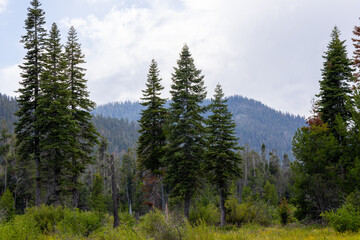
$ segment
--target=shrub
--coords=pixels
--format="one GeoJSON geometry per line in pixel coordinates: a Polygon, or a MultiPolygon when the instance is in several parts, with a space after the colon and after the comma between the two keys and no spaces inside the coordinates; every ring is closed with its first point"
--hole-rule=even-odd
{"type": "Polygon", "coordinates": [[[83,212],[77,209],[76,210],[64,209],[64,217],[55,228],[61,232],[73,235],[82,236],[87,236],[91,233],[98,229],[102,226],[102,222],[97,213],[93,212],[89,212],[87,211],[83,212]]]}
{"type": "Polygon", "coordinates": [[[360,191],[355,191],[348,195],[345,202],[336,212],[332,210],[326,212],[321,214],[322,217],[329,222],[329,223],[336,231],[341,232],[349,231],[358,232],[360,228],[360,191]]]}
{"type": "Polygon", "coordinates": [[[13,219],[15,215],[15,203],[14,198],[12,194],[9,189],[6,189],[6,190],[3,194],[0,200],[0,221],[3,222],[7,222],[13,219]]]}
{"type": "Polygon", "coordinates": [[[28,208],[26,211],[25,215],[26,215],[33,219],[33,220],[42,233],[50,233],[54,232],[55,228],[55,225],[61,221],[64,217],[64,210],[61,206],[57,206],[57,207],[53,206],[41,205],[40,207],[36,207],[28,208]]]}
{"type": "Polygon", "coordinates": [[[336,231],[340,232],[351,231],[355,232],[359,231],[360,227],[360,213],[353,205],[349,203],[346,203],[335,212],[335,211],[331,210],[321,214],[322,217],[329,222],[329,223],[336,231]]]}
{"type": "Polygon", "coordinates": [[[190,222],[194,223],[198,223],[202,221],[209,225],[214,225],[218,223],[219,223],[220,218],[220,214],[219,210],[214,204],[210,203],[206,205],[199,204],[201,205],[194,207],[190,210],[189,217],[190,222]]]}
{"type": "Polygon", "coordinates": [[[291,222],[292,215],[290,207],[286,198],[284,197],[280,204],[278,209],[279,213],[280,219],[281,224],[284,225],[289,224],[287,223],[291,222]]]}
{"type": "Polygon", "coordinates": [[[31,216],[27,215],[16,215],[12,221],[6,223],[2,223],[0,226],[0,235],[1,240],[19,240],[23,239],[32,240],[37,240],[42,239],[40,233],[40,231],[36,224],[31,216]]]}
{"type": "Polygon", "coordinates": [[[239,226],[248,223],[254,223],[266,226],[270,224],[273,219],[272,208],[261,201],[257,202],[246,202],[239,204],[237,203],[237,199],[232,197],[226,201],[226,207],[228,211],[226,218],[227,222],[231,224],[235,224],[239,226]]]}
{"type": "Polygon", "coordinates": [[[135,226],[136,222],[136,221],[133,215],[132,215],[127,212],[120,212],[119,215],[120,224],[121,224],[131,227],[135,226]]]}
{"type": "Polygon", "coordinates": [[[181,234],[182,236],[181,229],[182,231],[181,225],[182,224],[178,222],[177,223],[175,218],[170,218],[166,221],[165,217],[161,212],[160,210],[155,209],[155,210],[148,213],[141,218],[140,226],[139,226],[141,230],[143,230],[148,236],[152,237],[156,240],[172,240],[181,239],[181,234]]]}

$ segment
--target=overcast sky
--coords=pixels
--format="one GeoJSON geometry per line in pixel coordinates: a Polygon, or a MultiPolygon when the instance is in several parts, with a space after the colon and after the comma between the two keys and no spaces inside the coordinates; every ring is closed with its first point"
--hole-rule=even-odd
{"type": "MultiPolygon", "coordinates": [[[[351,39],[354,26],[360,24],[360,0],[195,0],[57,0],[40,0],[42,7],[46,13],[47,29],[55,21],[61,30],[63,42],[65,42],[68,29],[72,25],[76,28],[83,51],[86,56],[88,87],[91,99],[100,104],[116,101],[138,100],[144,87],[150,62],[153,57],[158,63],[165,88],[164,96],[169,97],[171,74],[184,44],[188,44],[197,68],[204,74],[209,98],[213,95],[215,86],[218,82],[222,85],[227,96],[235,94],[258,100],[275,109],[309,117],[312,100],[319,90],[318,82],[321,78],[322,56],[328,44],[333,27],[337,25],[342,33],[341,39],[345,40],[350,58],[353,50],[351,39]]],[[[24,22],[31,0],[0,0],[0,92],[13,96],[19,87],[20,71],[18,67],[25,55],[25,51],[19,41],[24,32],[24,22]]]]}

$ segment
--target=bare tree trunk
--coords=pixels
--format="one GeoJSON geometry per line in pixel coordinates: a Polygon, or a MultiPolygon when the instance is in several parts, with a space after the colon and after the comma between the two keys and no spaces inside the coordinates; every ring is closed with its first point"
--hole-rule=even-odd
{"type": "Polygon", "coordinates": [[[220,226],[225,226],[226,224],[226,216],[225,201],[224,197],[225,197],[222,189],[219,189],[220,197],[220,205],[221,217],[220,226]]]}
{"type": "Polygon", "coordinates": [[[72,181],[73,183],[73,192],[72,190],[73,198],[73,206],[74,208],[78,208],[79,197],[78,186],[77,184],[78,180],[78,174],[74,174],[72,181]]]}
{"type": "Polygon", "coordinates": [[[131,198],[129,193],[129,189],[127,186],[127,195],[129,207],[129,214],[132,215],[132,209],[131,198]]]}
{"type": "Polygon", "coordinates": [[[119,226],[119,222],[118,207],[117,196],[116,179],[114,163],[114,154],[115,153],[111,154],[111,165],[112,183],[112,194],[113,208],[113,212],[114,222],[113,227],[115,228],[119,226]]]}
{"type": "Polygon", "coordinates": [[[161,197],[162,209],[165,210],[165,205],[166,205],[165,201],[165,197],[163,184],[162,177],[160,177],[160,181],[161,193],[161,197]]]}

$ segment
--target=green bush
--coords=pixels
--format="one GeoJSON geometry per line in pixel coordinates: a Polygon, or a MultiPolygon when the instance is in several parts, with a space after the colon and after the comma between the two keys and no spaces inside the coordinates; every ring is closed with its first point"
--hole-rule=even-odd
{"type": "Polygon", "coordinates": [[[189,218],[190,222],[195,223],[197,223],[201,221],[205,222],[208,225],[215,225],[219,222],[220,218],[220,214],[219,210],[214,204],[210,203],[206,205],[201,205],[194,207],[192,207],[189,214],[189,218]]]}
{"type": "Polygon", "coordinates": [[[5,223],[0,224],[0,239],[3,240],[35,240],[44,239],[46,238],[41,238],[40,230],[31,216],[27,215],[16,215],[12,221],[5,223]]]}
{"type": "Polygon", "coordinates": [[[329,222],[329,223],[336,231],[341,232],[349,231],[358,232],[360,228],[360,213],[352,204],[346,203],[340,208],[335,212],[336,211],[331,210],[321,214],[322,217],[329,222]]]}
{"type": "Polygon", "coordinates": [[[135,226],[136,222],[136,221],[133,215],[132,215],[128,212],[120,212],[119,215],[120,224],[125,225],[131,227],[135,226]]]}
{"type": "Polygon", "coordinates": [[[91,233],[98,229],[102,226],[102,222],[97,213],[85,211],[83,212],[77,209],[76,210],[64,209],[64,216],[62,220],[56,225],[56,229],[61,232],[73,235],[80,236],[87,236],[91,233]]]}
{"type": "Polygon", "coordinates": [[[175,218],[170,218],[166,220],[164,215],[162,214],[160,210],[155,209],[155,210],[148,213],[142,217],[139,226],[141,230],[145,232],[147,236],[153,237],[156,240],[172,240],[181,239],[182,234],[182,230],[181,223],[177,222],[175,218]]]}
{"type": "Polygon", "coordinates": [[[340,208],[335,211],[331,210],[321,214],[322,217],[329,222],[329,223],[336,231],[341,232],[349,231],[358,232],[360,228],[360,191],[356,191],[348,195],[344,204],[340,208]]]}
{"type": "Polygon", "coordinates": [[[59,206],[56,207],[54,206],[41,205],[40,207],[36,207],[28,208],[26,211],[25,215],[31,217],[36,224],[36,225],[40,230],[43,233],[51,233],[55,231],[55,225],[61,221],[64,217],[64,211],[63,207],[59,206]]]}
{"type": "Polygon", "coordinates": [[[266,226],[270,224],[274,217],[274,211],[273,207],[267,205],[261,201],[257,202],[245,202],[238,205],[237,199],[232,197],[226,201],[226,207],[228,211],[226,218],[228,223],[233,224],[240,226],[247,223],[254,223],[266,226]]]}
{"type": "Polygon", "coordinates": [[[0,221],[3,222],[7,222],[13,219],[15,215],[15,203],[14,198],[12,194],[9,189],[6,189],[6,190],[3,194],[0,200],[0,221]]]}

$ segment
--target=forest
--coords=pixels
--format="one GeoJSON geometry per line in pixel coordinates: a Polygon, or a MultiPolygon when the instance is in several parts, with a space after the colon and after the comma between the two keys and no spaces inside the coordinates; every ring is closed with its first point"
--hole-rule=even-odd
{"type": "MultiPolygon", "coordinates": [[[[282,138],[291,141],[292,153],[286,153],[286,148],[278,149],[270,148],[261,139],[257,141],[259,151],[254,150],[256,143],[242,145],[237,129],[245,127],[247,136],[257,129],[263,131],[261,119],[257,122],[241,117],[241,106],[231,103],[239,97],[226,98],[220,83],[216,86],[214,95],[207,99],[206,78],[196,66],[188,45],[184,44],[171,77],[172,82],[169,101],[162,97],[164,88],[156,59],[151,60],[139,105],[134,104],[140,115],[133,111],[129,113],[137,122],[104,114],[94,115],[95,103],[88,97],[85,58],[74,27],[70,27],[65,44],[61,44],[61,32],[54,22],[48,32],[45,27],[45,13],[38,0],[31,0],[25,21],[25,34],[20,38],[26,53],[21,66],[21,86],[18,90],[19,96],[15,98],[0,95],[0,202],[0,239],[7,239],[358,239],[360,226],[360,92],[360,27],[355,27],[353,33],[354,56],[350,59],[338,28],[334,27],[325,53],[319,91],[314,102],[312,114],[306,121],[306,125],[301,125],[301,118],[287,114],[288,120],[298,121],[300,126],[292,134],[283,132],[270,140],[276,142],[282,138]]],[[[270,118],[275,123],[280,121],[270,109],[262,118],[270,118]]],[[[253,107],[261,105],[253,101],[253,107]]]]}

